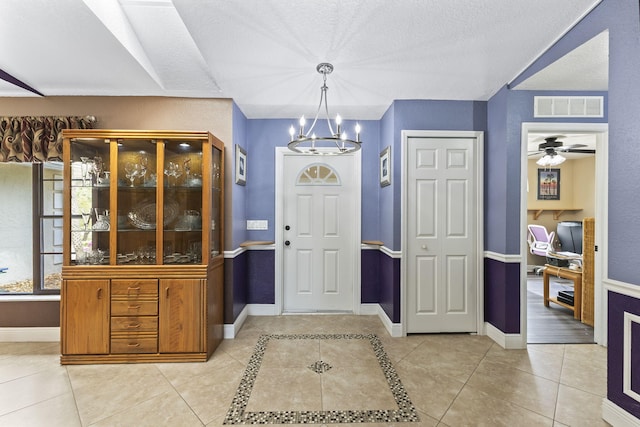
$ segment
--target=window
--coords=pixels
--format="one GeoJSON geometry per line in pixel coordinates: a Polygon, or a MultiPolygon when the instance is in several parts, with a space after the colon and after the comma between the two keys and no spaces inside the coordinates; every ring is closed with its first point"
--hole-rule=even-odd
{"type": "Polygon", "coordinates": [[[322,164],[313,164],[306,167],[299,173],[296,184],[299,185],[341,185],[336,171],[328,165],[322,164]]]}
{"type": "Polygon", "coordinates": [[[58,293],[61,285],[62,253],[62,208],[63,200],[62,163],[56,162],[43,163],[0,163],[0,199],[2,203],[0,207],[0,261],[0,294],[43,294],[58,293]]]}
{"type": "Polygon", "coordinates": [[[34,165],[40,177],[34,176],[34,209],[37,213],[39,220],[37,224],[34,223],[34,230],[39,231],[38,239],[34,239],[34,252],[39,254],[38,258],[34,258],[34,276],[39,279],[34,281],[34,293],[58,293],[60,289],[62,280],[61,274],[63,258],[63,168],[62,162],[46,162],[48,163],[34,165]]]}

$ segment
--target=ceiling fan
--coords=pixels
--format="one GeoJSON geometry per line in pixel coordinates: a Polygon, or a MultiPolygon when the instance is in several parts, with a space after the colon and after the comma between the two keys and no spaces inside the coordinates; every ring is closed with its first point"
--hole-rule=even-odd
{"type": "Polygon", "coordinates": [[[563,141],[558,140],[565,137],[561,135],[552,136],[544,137],[544,142],[540,143],[537,151],[530,151],[527,155],[532,156],[539,154],[543,154],[556,155],[560,152],[593,154],[596,151],[592,149],[583,149],[588,146],[584,144],[578,144],[564,145],[563,141]]]}
{"type": "Polygon", "coordinates": [[[560,135],[550,136],[544,138],[544,142],[539,144],[537,151],[529,152],[527,156],[543,155],[536,163],[542,166],[557,166],[566,160],[566,158],[557,152],[572,153],[579,153],[592,154],[596,151],[592,149],[583,149],[588,145],[582,144],[563,145],[565,144],[558,139],[564,137],[560,135]]]}

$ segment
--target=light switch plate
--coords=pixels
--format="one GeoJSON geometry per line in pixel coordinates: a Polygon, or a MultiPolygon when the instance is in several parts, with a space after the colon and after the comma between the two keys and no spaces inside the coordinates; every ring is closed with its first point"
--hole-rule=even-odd
{"type": "Polygon", "coordinates": [[[268,230],[268,220],[247,220],[247,225],[246,229],[249,230],[268,230]]]}

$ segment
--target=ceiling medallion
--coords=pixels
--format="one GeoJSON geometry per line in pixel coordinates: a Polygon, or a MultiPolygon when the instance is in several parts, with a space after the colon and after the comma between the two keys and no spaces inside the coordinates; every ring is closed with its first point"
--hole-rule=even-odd
{"type": "Polygon", "coordinates": [[[357,151],[361,148],[360,133],[360,125],[356,123],[355,130],[355,139],[348,138],[347,133],[342,130],[342,118],[337,114],[335,121],[336,128],[335,133],[329,116],[329,112],[327,102],[327,93],[328,87],[326,84],[327,75],[331,73],[334,68],[332,64],[328,63],[320,63],[316,68],[317,72],[323,75],[323,84],[321,91],[320,101],[313,122],[309,128],[305,133],[305,127],[306,121],[303,115],[299,121],[299,132],[296,137],[296,130],[292,124],[289,131],[291,140],[288,144],[289,149],[296,152],[319,155],[328,155],[345,154],[357,151]],[[330,136],[319,136],[314,133],[314,128],[320,115],[320,112],[323,107],[323,105],[330,136]]]}

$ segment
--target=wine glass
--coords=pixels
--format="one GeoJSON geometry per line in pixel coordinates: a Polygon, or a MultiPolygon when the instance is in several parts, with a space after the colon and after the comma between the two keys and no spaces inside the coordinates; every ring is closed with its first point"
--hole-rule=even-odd
{"type": "Polygon", "coordinates": [[[186,180],[185,178],[186,184],[188,187],[190,184],[190,178],[191,164],[191,160],[190,158],[186,158],[183,162],[183,168],[185,172],[186,180]]]}
{"type": "Polygon", "coordinates": [[[92,173],[95,174],[96,180],[96,184],[100,184],[101,182],[101,178],[104,168],[104,166],[103,161],[101,156],[95,156],[93,162],[93,164],[92,173]]]}
{"type": "Polygon", "coordinates": [[[145,177],[147,173],[148,167],[148,156],[143,154],[140,158],[139,163],[139,171],[140,169],[139,175],[142,177],[143,181],[143,186],[145,183],[145,177]]]}
{"type": "Polygon", "coordinates": [[[90,222],[91,218],[91,211],[89,210],[82,210],[81,213],[84,225],[84,231],[88,231],[88,226],[90,222]]]}
{"type": "MultiPolygon", "coordinates": [[[[178,177],[182,175],[182,172],[178,163],[175,163],[171,161],[169,161],[167,169],[165,169],[164,173],[168,178],[173,177],[173,186],[176,186],[178,177]]],[[[170,180],[168,179],[168,180],[170,184],[170,180]]]]}
{"type": "Polygon", "coordinates": [[[127,162],[125,165],[125,175],[131,182],[130,186],[134,188],[134,181],[135,179],[138,175],[140,171],[139,170],[139,165],[131,162],[127,162]]]}
{"type": "Polygon", "coordinates": [[[86,176],[83,178],[85,183],[86,182],[88,181],[90,187],[92,185],[93,181],[92,174],[93,176],[96,172],[96,164],[94,160],[93,159],[89,159],[86,163],[86,176]]]}
{"type": "Polygon", "coordinates": [[[81,171],[83,186],[87,185],[86,184],[86,178],[88,171],[88,165],[89,157],[80,157],[82,163],[81,164],[81,171]]]}

